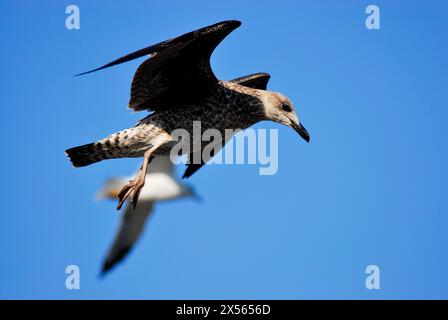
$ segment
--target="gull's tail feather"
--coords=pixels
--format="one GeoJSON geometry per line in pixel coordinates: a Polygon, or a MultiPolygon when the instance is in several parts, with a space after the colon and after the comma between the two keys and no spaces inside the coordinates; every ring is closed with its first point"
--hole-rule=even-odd
{"type": "Polygon", "coordinates": [[[64,152],[67,154],[74,167],[82,167],[107,159],[107,155],[104,151],[101,143],[97,142],[98,143],[91,143],[69,149],[64,152]]]}
{"type": "Polygon", "coordinates": [[[141,157],[148,148],[151,147],[147,142],[142,140],[139,136],[144,129],[138,126],[137,126],[113,134],[103,139],[96,142],[72,148],[65,151],[72,163],[74,167],[83,167],[103,160],[110,159],[130,157],[141,157]]]}

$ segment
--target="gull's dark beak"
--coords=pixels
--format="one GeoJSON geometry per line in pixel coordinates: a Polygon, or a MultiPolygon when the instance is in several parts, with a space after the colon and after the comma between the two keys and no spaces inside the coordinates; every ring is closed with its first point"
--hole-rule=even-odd
{"type": "Polygon", "coordinates": [[[297,125],[295,122],[291,121],[291,126],[306,142],[310,142],[310,136],[308,132],[305,128],[300,122],[297,125]]]}

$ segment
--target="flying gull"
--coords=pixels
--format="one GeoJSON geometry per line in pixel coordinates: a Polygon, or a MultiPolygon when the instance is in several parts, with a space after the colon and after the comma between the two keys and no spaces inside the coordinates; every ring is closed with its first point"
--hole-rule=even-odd
{"type": "MultiPolygon", "coordinates": [[[[124,258],[142,234],[146,222],[153,209],[155,202],[175,199],[183,197],[191,197],[198,198],[191,186],[179,182],[174,173],[174,168],[169,156],[161,156],[155,158],[149,166],[149,172],[145,177],[150,181],[142,189],[138,204],[135,209],[129,204],[126,205],[122,214],[120,224],[113,243],[108,252],[102,268],[102,276],[124,258]]],[[[98,194],[98,199],[116,198],[120,190],[129,180],[127,177],[120,179],[111,179],[107,181],[104,187],[98,194]]]]}
{"type": "MultiPolygon", "coordinates": [[[[194,121],[200,121],[202,133],[208,129],[217,129],[224,136],[226,129],[244,129],[264,120],[274,121],[292,128],[309,143],[310,136],[297,117],[293,103],[282,93],[265,90],[269,75],[265,73],[261,73],[239,78],[232,81],[224,81],[217,79],[210,66],[210,57],[215,48],[228,34],[241,25],[240,21],[230,20],[208,26],[134,52],[84,74],[96,71],[149,55],[149,59],[140,64],[132,81],[129,107],[135,111],[147,110],[153,112],[132,127],[113,134],[96,142],[68,149],[66,152],[74,167],[83,167],[107,159],[133,157],[143,157],[143,163],[135,178],[127,183],[118,194],[118,210],[128,197],[135,206],[144,183],[148,165],[154,157],[169,154],[171,149],[178,141],[172,134],[173,130],[181,128],[192,134],[194,121]]],[[[203,163],[191,163],[193,153],[198,152],[192,144],[189,163],[184,176],[189,177],[202,167],[203,163]]]]}

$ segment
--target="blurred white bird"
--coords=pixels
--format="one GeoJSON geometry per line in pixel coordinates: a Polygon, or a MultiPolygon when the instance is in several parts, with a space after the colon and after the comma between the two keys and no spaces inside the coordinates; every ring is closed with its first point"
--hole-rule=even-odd
{"type": "MultiPolygon", "coordinates": [[[[177,178],[174,174],[174,168],[169,156],[158,156],[150,163],[148,172],[146,176],[148,183],[144,185],[140,195],[139,201],[134,211],[132,202],[127,204],[122,215],[120,224],[113,243],[103,264],[101,275],[103,275],[124,258],[139,238],[144,228],[146,222],[153,209],[154,202],[168,200],[190,196],[199,199],[190,185],[179,182],[177,178]]],[[[117,196],[121,189],[133,177],[118,179],[109,179],[106,183],[103,189],[98,192],[98,199],[117,199],[117,196]]]]}

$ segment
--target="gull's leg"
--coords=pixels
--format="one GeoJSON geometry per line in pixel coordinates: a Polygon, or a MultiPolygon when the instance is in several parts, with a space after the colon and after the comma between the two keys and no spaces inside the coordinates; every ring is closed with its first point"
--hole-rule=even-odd
{"type": "Polygon", "coordinates": [[[152,154],[155,149],[151,148],[145,152],[143,162],[141,167],[137,174],[136,178],[132,180],[122,188],[118,195],[119,202],[117,208],[118,211],[122,206],[126,199],[131,195],[131,203],[133,204],[133,208],[135,209],[141,190],[145,184],[145,180],[147,169],[149,164],[153,158],[152,154]]]}

